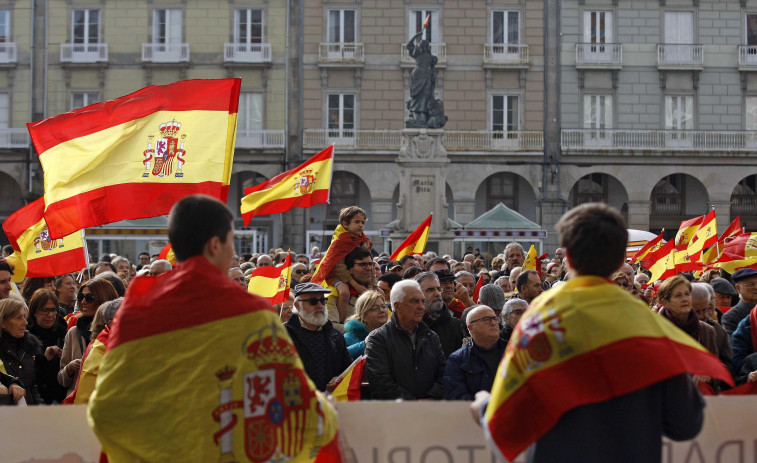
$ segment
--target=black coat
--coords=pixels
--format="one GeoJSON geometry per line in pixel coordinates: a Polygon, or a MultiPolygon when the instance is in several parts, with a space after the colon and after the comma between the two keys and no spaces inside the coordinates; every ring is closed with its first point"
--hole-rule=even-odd
{"type": "Polygon", "coordinates": [[[428,315],[424,317],[424,322],[438,337],[442,347],[445,357],[448,357],[462,346],[463,334],[460,320],[453,318],[446,306],[440,313],[439,317],[433,321],[428,315]]]}
{"type": "Polygon", "coordinates": [[[36,380],[37,372],[41,367],[44,358],[40,341],[33,335],[27,332],[22,338],[15,338],[6,332],[0,338],[0,359],[3,363],[7,374],[17,377],[21,382],[26,391],[26,402],[30,405],[35,405],[41,403],[42,399],[39,394],[36,380]]]}
{"type": "Polygon", "coordinates": [[[311,349],[308,345],[302,333],[306,328],[301,325],[298,316],[293,316],[284,324],[296,348],[304,366],[305,371],[314,382],[319,390],[326,391],[326,384],[333,378],[338,376],[351,365],[352,360],[348,352],[344,336],[332,326],[331,322],[327,321],[325,325],[322,327],[322,331],[327,340],[326,375],[313,374],[313,366],[311,349]],[[314,377],[319,377],[324,376],[327,382],[315,381],[314,377]]]}
{"type": "MultiPolygon", "coordinates": [[[[49,362],[42,356],[38,373],[37,380],[38,389],[41,396],[45,403],[50,404],[57,402],[60,403],[66,397],[67,387],[61,386],[58,380],[58,373],[60,369],[60,357],[56,356],[49,362]]],[[[41,342],[43,351],[50,346],[57,346],[62,348],[67,330],[67,326],[65,322],[62,318],[58,317],[55,324],[49,329],[41,328],[38,324],[29,328],[29,332],[35,335],[41,342]]]]}
{"type": "Polygon", "coordinates": [[[372,400],[391,400],[400,398],[407,400],[427,398],[442,399],[444,394],[442,381],[446,359],[438,336],[422,321],[415,330],[415,347],[413,344],[409,332],[398,325],[396,313],[390,321],[372,332],[366,339],[366,358],[365,368],[367,372],[372,400]]]}
{"type": "Polygon", "coordinates": [[[741,320],[748,316],[754,305],[747,303],[740,299],[738,303],[722,316],[722,326],[728,334],[730,336],[732,336],[741,320]]]}
{"type": "MultiPolygon", "coordinates": [[[[447,359],[444,376],[445,400],[473,400],[476,393],[483,390],[490,392],[497,372],[491,370],[481,353],[481,349],[471,341],[455,352],[447,359]]],[[[501,358],[503,356],[508,343],[500,338],[492,349],[497,349],[501,358]]]]}

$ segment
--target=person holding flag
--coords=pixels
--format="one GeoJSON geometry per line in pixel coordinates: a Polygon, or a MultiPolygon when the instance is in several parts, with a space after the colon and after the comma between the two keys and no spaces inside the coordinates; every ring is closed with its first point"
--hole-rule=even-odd
{"type": "Polygon", "coordinates": [[[606,204],[590,203],[576,207],[564,215],[556,226],[567,259],[575,277],[535,299],[514,330],[512,338],[519,341],[509,343],[491,392],[479,392],[471,406],[474,419],[484,427],[486,437],[497,453],[511,461],[528,448],[527,462],[641,461],[658,463],[662,457],[662,434],[676,441],[694,438],[702,427],[704,402],[687,373],[721,379],[733,385],[730,374],[716,357],[685,333],[653,312],[633,295],[606,280],[624,261],[627,241],[626,225],[618,212],[606,204]],[[530,425],[522,426],[526,416],[530,425]]]}

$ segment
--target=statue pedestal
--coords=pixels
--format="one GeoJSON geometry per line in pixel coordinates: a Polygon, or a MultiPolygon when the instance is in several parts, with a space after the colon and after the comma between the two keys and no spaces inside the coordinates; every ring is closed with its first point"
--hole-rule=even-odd
{"type": "Polygon", "coordinates": [[[431,212],[433,215],[427,250],[435,250],[442,254],[451,254],[453,234],[447,229],[446,166],[450,162],[442,142],[444,131],[440,129],[404,129],[402,133],[402,144],[396,161],[399,167],[399,189],[398,222],[394,232],[390,236],[395,247],[419,226],[431,212]]]}

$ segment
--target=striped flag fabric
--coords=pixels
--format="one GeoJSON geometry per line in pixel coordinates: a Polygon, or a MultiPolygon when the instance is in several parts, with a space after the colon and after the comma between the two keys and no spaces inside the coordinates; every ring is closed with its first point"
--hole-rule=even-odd
{"type": "Polygon", "coordinates": [[[630,257],[630,264],[634,264],[643,259],[649,254],[657,250],[661,246],[663,239],[664,229],[658,236],[644,244],[643,247],[630,257]]]}
{"type": "Polygon", "coordinates": [[[700,216],[683,221],[682,222],[677,233],[674,241],[677,249],[685,249],[688,245],[704,220],[704,216],[700,216]]]}
{"type": "Polygon", "coordinates": [[[15,252],[6,259],[15,268],[12,277],[12,282],[20,282],[26,277],[42,277],[57,276],[78,271],[87,266],[87,255],[82,231],[77,231],[58,239],[52,239],[43,216],[44,208],[44,198],[40,198],[11,214],[3,223],[3,228],[13,247],[15,252]]]}
{"type": "Polygon", "coordinates": [[[719,268],[731,274],[735,273],[738,270],[744,268],[749,268],[757,270],[757,256],[744,257],[735,255],[724,251],[714,266],[719,268]]]}
{"type": "Polygon", "coordinates": [[[92,105],[27,125],[44,172],[45,216],[52,239],[64,236],[81,229],[128,219],[144,218],[167,214],[178,199],[191,194],[207,194],[225,202],[228,194],[235,139],[238,103],[241,79],[189,80],[147,87],[125,96],[92,105]]]}
{"type": "Polygon", "coordinates": [[[705,216],[700,226],[689,243],[687,248],[687,252],[690,257],[691,261],[696,262],[700,260],[702,251],[714,245],[718,242],[716,215],[714,208],[705,216]]]}
{"type": "Polygon", "coordinates": [[[742,233],[734,238],[732,241],[723,245],[722,249],[724,253],[728,253],[745,258],[757,256],[757,233],[742,233]]]}
{"type": "Polygon", "coordinates": [[[240,209],[244,224],[248,225],[251,219],[257,216],[286,212],[295,207],[307,208],[317,204],[328,202],[333,168],[333,144],[295,168],[282,173],[261,184],[245,189],[240,209]]]}
{"type": "Polygon", "coordinates": [[[175,254],[170,243],[162,248],[158,256],[158,259],[168,261],[172,266],[176,266],[177,262],[175,254]]]}
{"type": "Polygon", "coordinates": [[[286,259],[283,265],[279,267],[269,266],[256,269],[252,272],[248,286],[248,291],[264,298],[271,302],[271,304],[277,304],[288,300],[291,281],[291,254],[288,254],[286,259]]]}
{"type": "Polygon", "coordinates": [[[522,266],[522,270],[532,270],[536,271],[541,277],[541,262],[537,255],[537,251],[534,245],[531,246],[524,259],[524,262],[522,266]]]}
{"type": "Polygon", "coordinates": [[[676,252],[674,241],[670,240],[653,253],[647,255],[647,260],[641,265],[647,269],[651,272],[650,279],[645,287],[650,285],[660,279],[665,279],[675,274],[674,253],[676,252]]]}
{"type": "Polygon", "coordinates": [[[337,419],[334,408],[308,377],[291,339],[269,302],[245,291],[200,255],[184,260],[177,270],[158,277],[147,276],[132,280],[125,298],[116,315],[87,411],[89,421],[110,462],[142,461],[167,462],[202,461],[251,461],[338,462],[337,419]]]}
{"type": "Polygon", "coordinates": [[[471,298],[472,299],[474,303],[478,304],[479,302],[480,292],[482,285],[483,287],[484,278],[480,275],[479,275],[472,295],[471,298]]]}
{"type": "Polygon", "coordinates": [[[389,260],[398,260],[407,255],[412,255],[421,254],[424,252],[428,239],[430,231],[430,225],[432,220],[433,214],[430,214],[419,226],[416,230],[411,233],[397,248],[391,256],[389,260]]]}
{"type": "Polygon", "coordinates": [[[719,243],[723,243],[727,237],[734,237],[739,235],[743,233],[743,229],[742,229],[740,216],[737,216],[732,222],[729,226],[722,234],[718,240],[719,243]]]}
{"type": "Polygon", "coordinates": [[[495,379],[490,400],[482,421],[486,437],[509,462],[549,431],[565,413],[582,405],[599,402],[630,393],[682,373],[707,376],[733,384],[730,374],[717,358],[691,337],[655,313],[628,292],[600,277],[580,276],[543,294],[535,299],[514,330],[512,338],[520,341],[509,343],[495,379]],[[529,416],[528,426],[523,425],[523,416],[529,416]],[[600,325],[602,330],[592,329],[600,325]]]}
{"type": "Polygon", "coordinates": [[[337,379],[335,387],[331,394],[334,399],[338,402],[357,401],[361,400],[361,389],[360,391],[365,362],[367,357],[364,354],[355,360],[337,379]]]}

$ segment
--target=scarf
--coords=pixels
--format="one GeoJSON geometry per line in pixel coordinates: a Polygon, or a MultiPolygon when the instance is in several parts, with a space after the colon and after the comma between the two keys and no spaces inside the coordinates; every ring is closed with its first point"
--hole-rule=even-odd
{"type": "Polygon", "coordinates": [[[691,336],[695,340],[699,341],[699,333],[700,329],[698,317],[693,310],[690,311],[687,320],[683,323],[676,318],[673,313],[664,307],[658,313],[663,316],[673,323],[676,326],[691,336]]]}

